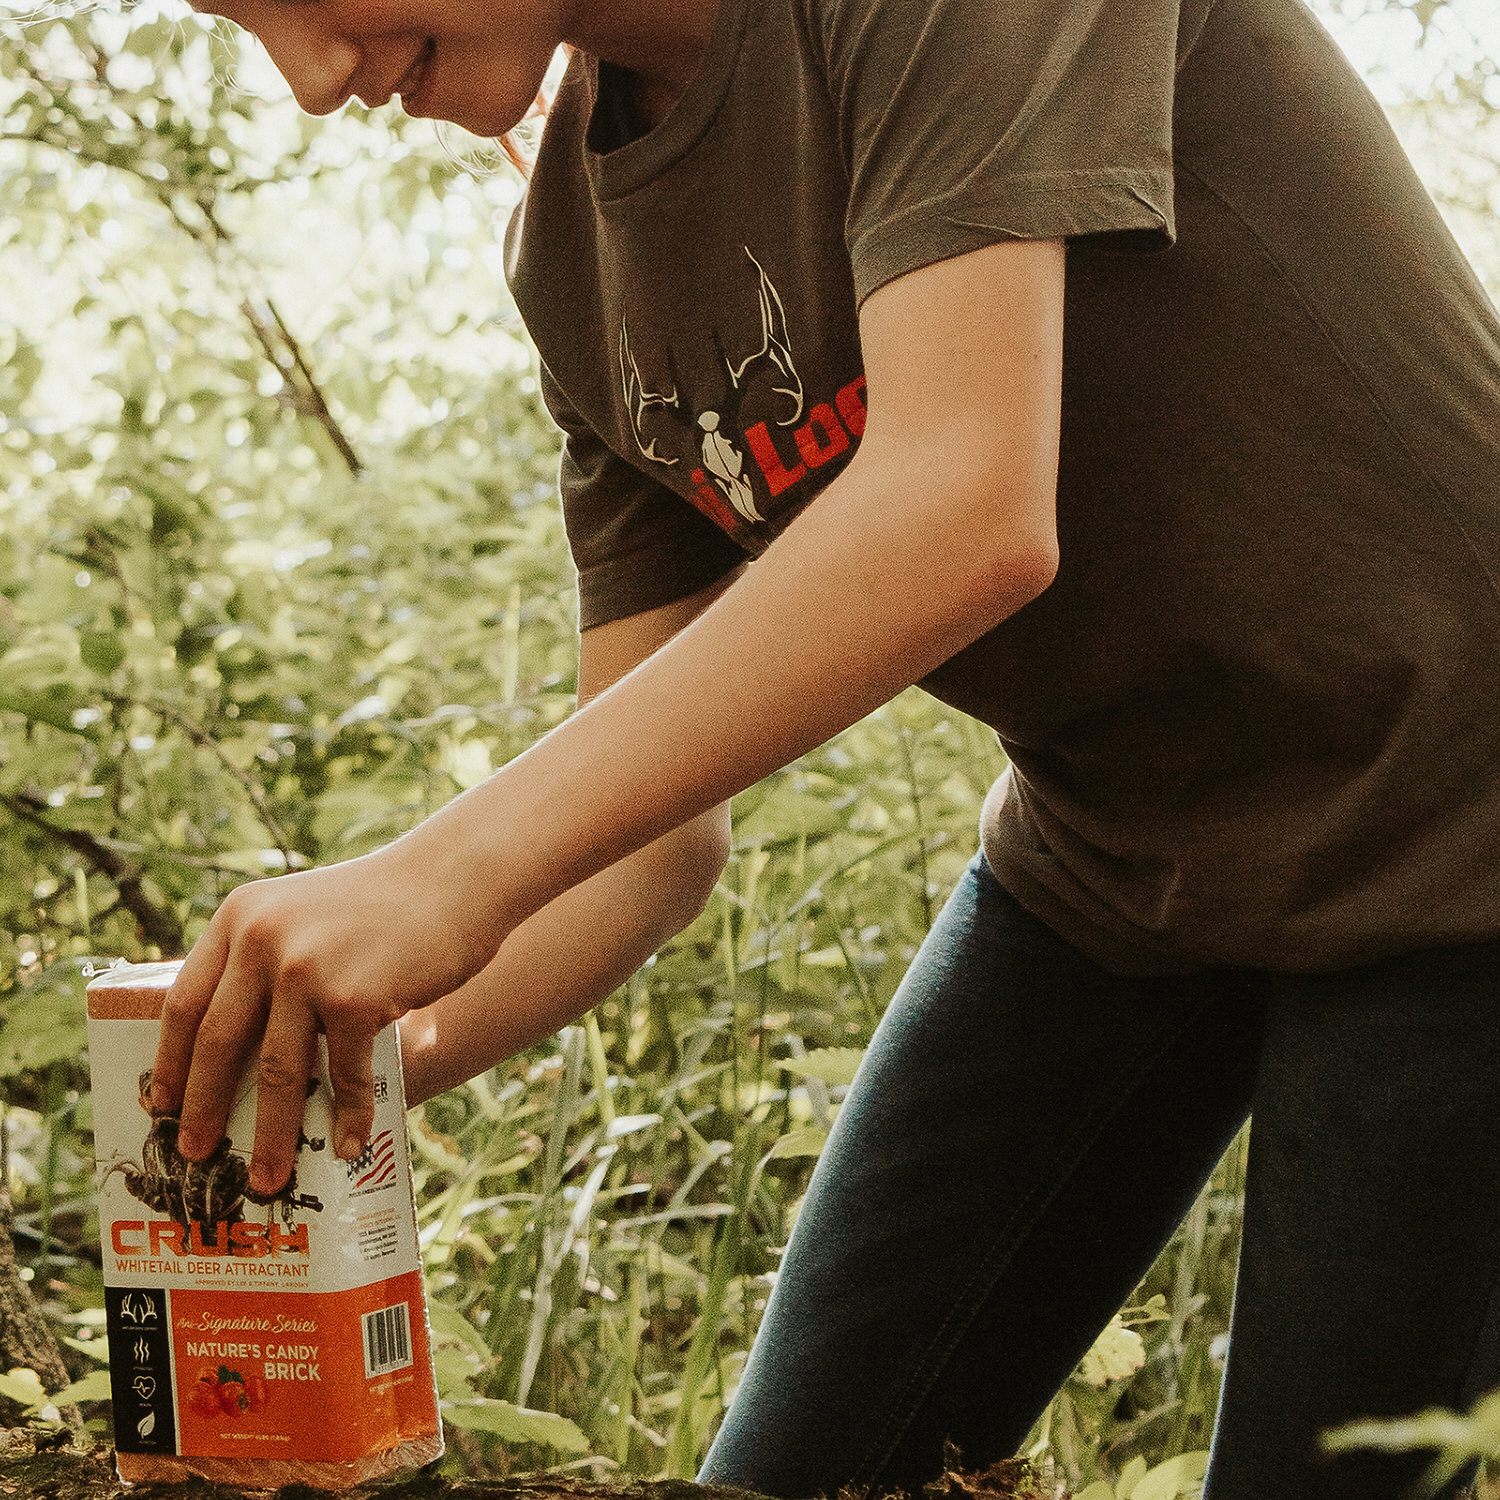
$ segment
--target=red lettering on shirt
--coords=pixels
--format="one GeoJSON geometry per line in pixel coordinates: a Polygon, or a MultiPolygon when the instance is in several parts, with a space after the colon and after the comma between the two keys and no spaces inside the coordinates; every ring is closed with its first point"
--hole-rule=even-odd
{"type": "Polygon", "coordinates": [[[807,472],[807,464],[799,462],[794,468],[788,469],[773,444],[766,424],[763,420],[746,431],[745,436],[752,453],[765,477],[772,496],[777,496],[804,477],[807,472]]]}
{"type": "Polygon", "coordinates": [[[811,409],[808,421],[794,433],[795,441],[800,455],[809,468],[819,467],[849,448],[849,436],[832,407],[825,403],[819,403],[811,409]]]}
{"type": "Polygon", "coordinates": [[[712,521],[723,529],[733,531],[740,522],[736,514],[711,485],[704,470],[699,468],[692,471],[691,480],[694,487],[693,501],[696,507],[712,521]]]}
{"type": "Polygon", "coordinates": [[[866,425],[867,405],[865,395],[867,382],[865,376],[861,375],[837,392],[835,399],[838,412],[851,435],[856,438],[862,437],[866,425]]]}

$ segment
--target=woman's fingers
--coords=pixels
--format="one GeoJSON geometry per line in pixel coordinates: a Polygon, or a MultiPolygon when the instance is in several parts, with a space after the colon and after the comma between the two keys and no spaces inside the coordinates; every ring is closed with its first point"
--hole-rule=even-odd
{"type": "Polygon", "coordinates": [[[317,1037],[327,1023],[328,1069],[333,1096],[333,1137],[337,1154],[347,1160],[357,1156],[369,1140],[374,1111],[373,1047],[379,1024],[358,1016],[320,1017],[314,1004],[283,992],[266,1004],[258,968],[232,957],[197,1025],[189,1074],[183,1095],[179,1147],[191,1160],[207,1156],[222,1138],[242,1083],[246,1064],[259,1042],[256,1125],[251,1165],[251,1189],[267,1196],[284,1187],[295,1165],[307,1098],[307,1085],[317,1066],[317,1037]]]}
{"type": "Polygon", "coordinates": [[[316,1064],[318,1034],[326,1033],[333,1102],[333,1146],[346,1159],[359,1155],[369,1138],[374,1112],[373,1046],[376,1035],[412,1005],[429,1003],[447,982],[425,970],[415,984],[407,974],[393,978],[369,956],[397,938],[403,923],[431,928],[420,907],[434,883],[424,871],[412,872],[393,859],[365,859],[246,884],[229,895],[189,957],[166,1001],[152,1094],[152,1109],[180,1116],[179,1146],[190,1159],[201,1160],[218,1146],[243,1084],[245,1064],[259,1052],[258,1106],[251,1175],[255,1194],[272,1194],[284,1187],[295,1165],[310,1076],[316,1064]]]}
{"type": "Polygon", "coordinates": [[[208,1006],[197,1025],[186,1083],[181,1096],[179,1148],[188,1159],[200,1159],[213,1151],[223,1136],[241,1084],[247,1060],[253,1052],[265,1023],[267,1006],[260,972],[235,950],[224,969],[208,1006]]]}
{"type": "Polygon", "coordinates": [[[190,952],[165,999],[162,1010],[160,1039],[152,1073],[151,1106],[156,1114],[176,1114],[184,1096],[198,1030],[212,1000],[226,963],[229,950],[227,922],[213,922],[190,952]]]}
{"type": "Polygon", "coordinates": [[[327,1033],[329,1080],[333,1093],[333,1137],[337,1154],[345,1160],[352,1160],[361,1153],[369,1140],[373,1124],[374,1088],[372,1057],[376,1032],[361,1028],[330,1028],[327,1033]]]}
{"type": "Polygon", "coordinates": [[[299,1000],[277,998],[272,1004],[261,1046],[257,1084],[257,1118],[250,1172],[250,1188],[259,1195],[270,1195],[285,1186],[295,1165],[304,1116],[308,1082],[316,1066],[318,1022],[310,1008],[299,1000]]]}

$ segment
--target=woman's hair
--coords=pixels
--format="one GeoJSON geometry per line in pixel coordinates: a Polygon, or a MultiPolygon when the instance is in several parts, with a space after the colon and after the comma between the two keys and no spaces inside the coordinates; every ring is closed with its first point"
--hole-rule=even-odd
{"type": "MultiPolygon", "coordinates": [[[[502,152],[523,178],[529,178],[532,166],[532,153],[528,148],[519,126],[501,137],[499,143],[502,152]]],[[[551,105],[553,91],[560,76],[559,71],[554,69],[521,124],[522,128],[529,125],[538,130],[544,124],[551,105]]],[[[561,50],[566,60],[571,60],[573,48],[565,43],[561,50]]]]}
{"type": "Polygon", "coordinates": [[[518,141],[516,134],[513,130],[505,134],[500,141],[501,148],[505,155],[518,172],[524,177],[530,177],[531,163],[518,141]]]}
{"type": "MultiPolygon", "coordinates": [[[[532,166],[532,157],[518,131],[513,129],[500,137],[499,144],[502,152],[523,179],[529,179],[532,166]]],[[[547,104],[540,95],[528,118],[545,117],[547,104]]]]}

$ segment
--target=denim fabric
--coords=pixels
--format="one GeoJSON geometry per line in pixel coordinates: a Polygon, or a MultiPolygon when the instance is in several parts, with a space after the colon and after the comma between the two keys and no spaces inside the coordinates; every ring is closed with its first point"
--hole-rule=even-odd
{"type": "Polygon", "coordinates": [[[1399,1495],[1427,1457],[1320,1456],[1318,1431],[1356,1417],[1466,1403],[1500,1378],[1500,945],[1428,953],[1328,976],[1290,976],[1224,969],[1168,979],[1121,978],[1104,971],[1022,910],[979,858],[970,867],[887,1010],[816,1172],[737,1396],[701,1477],[782,1497],[832,1495],[849,1482],[915,1490],[940,1471],[945,1440],[973,1467],[1010,1454],[1167,1241],[1253,1106],[1245,1233],[1207,1500],[1378,1500],[1399,1495]]]}

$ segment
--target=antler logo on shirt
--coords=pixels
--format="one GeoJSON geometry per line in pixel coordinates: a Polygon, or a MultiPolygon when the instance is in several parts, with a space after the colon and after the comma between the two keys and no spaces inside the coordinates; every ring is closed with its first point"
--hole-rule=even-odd
{"type": "Polygon", "coordinates": [[[756,274],[761,337],[758,346],[738,361],[725,352],[718,331],[711,334],[728,382],[721,399],[693,415],[684,403],[675,378],[667,392],[648,387],[632,345],[627,317],[621,316],[618,373],[636,448],[648,462],[673,469],[689,454],[695,463],[689,475],[694,505],[731,533],[765,520],[757,493],[759,487],[772,499],[849,446],[864,430],[863,376],[850,383],[835,398],[841,412],[848,408],[843,422],[828,403],[818,403],[803,422],[807,399],[794,357],[784,303],[770,276],[748,247],[742,247],[756,274]],[[787,465],[770,434],[771,422],[779,429],[791,428],[800,461],[787,465]],[[767,408],[761,420],[746,423],[741,412],[767,408]],[[661,413],[668,413],[665,435],[658,428],[661,413]]]}
{"type": "Polygon", "coordinates": [[[622,315],[619,351],[619,361],[623,392],[637,446],[647,460],[670,467],[680,462],[677,458],[667,458],[658,453],[655,437],[646,441],[642,428],[642,422],[647,410],[655,406],[679,408],[680,402],[675,385],[669,395],[646,390],[631,346],[627,323],[622,315]]]}

